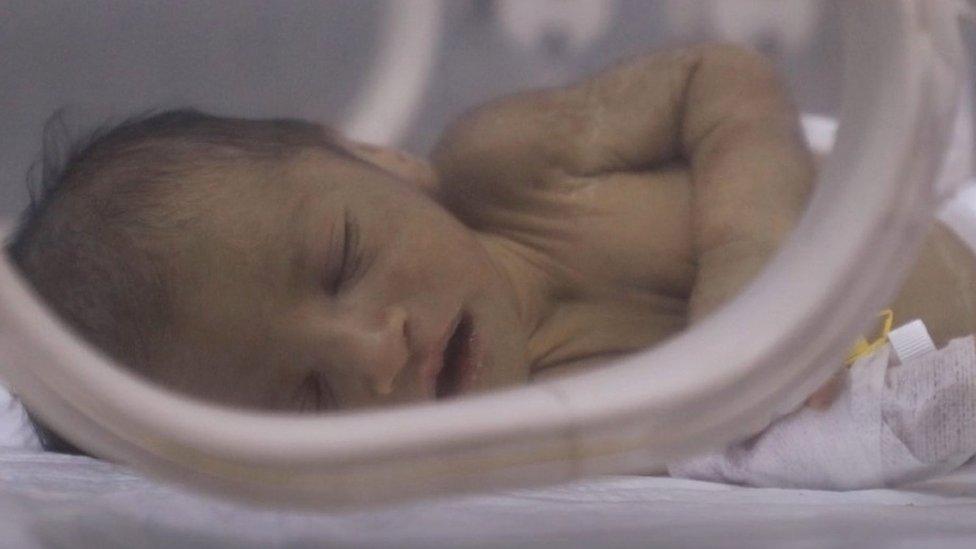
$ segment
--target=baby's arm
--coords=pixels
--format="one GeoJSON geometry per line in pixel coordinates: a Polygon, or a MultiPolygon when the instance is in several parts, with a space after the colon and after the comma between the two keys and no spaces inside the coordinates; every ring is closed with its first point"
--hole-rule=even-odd
{"type": "Polygon", "coordinates": [[[623,171],[646,171],[678,162],[690,169],[692,190],[692,228],[698,271],[689,307],[692,322],[737,293],[762,267],[801,215],[814,174],[812,160],[800,133],[797,114],[771,67],[756,54],[729,46],[706,46],[643,57],[606,71],[571,87],[522,93],[484,106],[460,120],[445,136],[433,158],[443,178],[452,182],[444,198],[482,193],[486,201],[518,200],[522,194],[510,186],[545,186],[565,176],[591,176],[623,171]]]}

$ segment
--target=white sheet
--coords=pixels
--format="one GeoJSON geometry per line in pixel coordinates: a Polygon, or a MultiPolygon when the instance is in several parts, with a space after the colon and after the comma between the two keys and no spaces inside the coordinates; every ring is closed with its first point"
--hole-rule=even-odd
{"type": "Polygon", "coordinates": [[[484,547],[744,547],[755,548],[853,546],[863,549],[878,547],[976,547],[976,467],[906,489],[839,492],[748,488],[662,477],[608,477],[537,490],[521,490],[400,505],[368,511],[314,514],[253,509],[217,501],[145,480],[120,467],[88,458],[0,450],[0,546],[9,547],[349,547],[391,548],[484,547]]]}

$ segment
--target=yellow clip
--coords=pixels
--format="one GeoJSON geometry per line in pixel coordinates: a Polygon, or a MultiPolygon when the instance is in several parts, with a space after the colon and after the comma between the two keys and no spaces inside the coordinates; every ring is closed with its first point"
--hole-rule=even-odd
{"type": "Polygon", "coordinates": [[[888,335],[891,331],[893,322],[893,311],[890,309],[884,309],[878,316],[884,319],[882,325],[880,336],[872,342],[868,342],[864,337],[860,337],[855,343],[853,347],[850,351],[845,361],[845,365],[849,366],[862,357],[870,355],[887,342],[888,335]]]}

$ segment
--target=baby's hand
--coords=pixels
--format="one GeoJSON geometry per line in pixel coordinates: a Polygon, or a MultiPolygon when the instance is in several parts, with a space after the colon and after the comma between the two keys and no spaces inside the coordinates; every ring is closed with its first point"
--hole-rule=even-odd
{"type": "Polygon", "coordinates": [[[805,401],[806,405],[814,409],[823,411],[830,408],[843,389],[848,369],[844,368],[837,372],[805,401]]]}
{"type": "Polygon", "coordinates": [[[551,185],[568,177],[586,177],[674,169],[676,164],[690,174],[692,250],[697,269],[690,302],[691,321],[701,317],[732,297],[757,274],[801,215],[814,174],[813,163],[799,129],[797,114],[771,67],[758,55],[730,46],[707,46],[641,57],[566,88],[528,92],[490,103],[465,116],[447,132],[432,158],[442,178],[452,183],[442,189],[444,201],[457,210],[478,209],[479,201],[516,202],[525,198],[520,189],[551,185]]]}

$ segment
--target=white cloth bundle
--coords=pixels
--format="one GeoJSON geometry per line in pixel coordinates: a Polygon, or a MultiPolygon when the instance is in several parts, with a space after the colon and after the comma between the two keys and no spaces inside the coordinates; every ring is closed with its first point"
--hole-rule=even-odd
{"type": "Polygon", "coordinates": [[[962,465],[976,454],[976,352],[973,336],[952,340],[944,349],[925,353],[897,365],[889,344],[874,354],[860,359],[847,371],[841,392],[825,411],[804,407],[781,418],[753,438],[734,444],[721,452],[697,457],[668,465],[673,476],[758,486],[827,489],[857,489],[896,485],[946,473],[962,465]]]}

